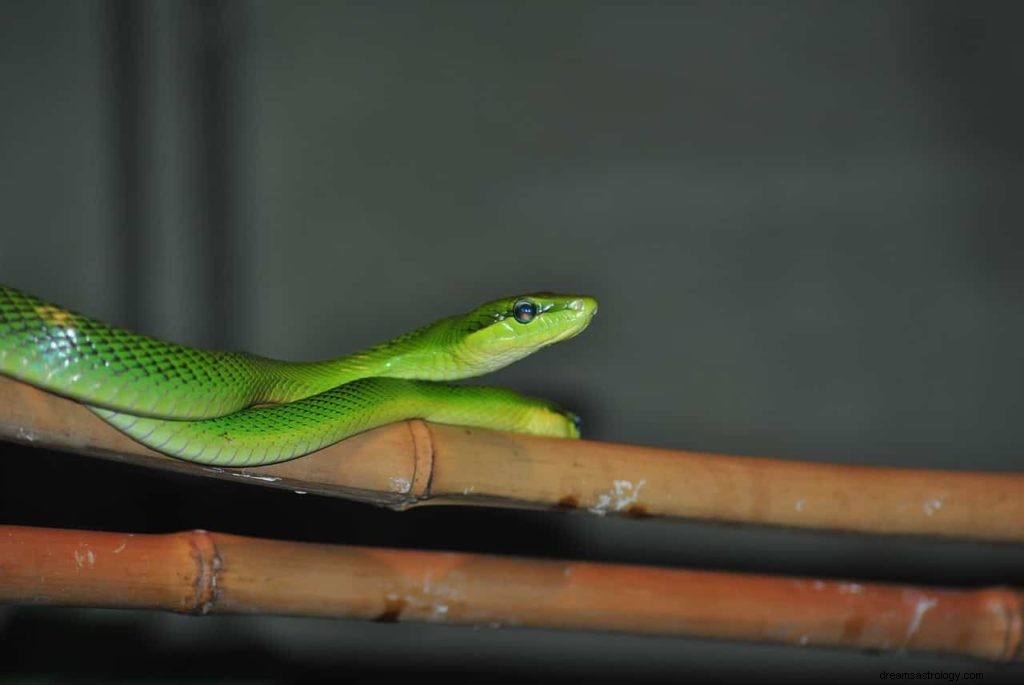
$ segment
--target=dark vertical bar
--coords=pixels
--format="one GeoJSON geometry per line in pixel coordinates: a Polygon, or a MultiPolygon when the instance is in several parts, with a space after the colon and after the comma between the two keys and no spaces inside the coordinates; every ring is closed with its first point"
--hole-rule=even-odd
{"type": "Polygon", "coordinates": [[[118,257],[115,264],[121,277],[118,286],[121,300],[120,305],[125,324],[134,327],[141,326],[144,305],[141,261],[146,183],[144,108],[141,89],[143,77],[141,34],[141,4],[133,0],[109,0],[109,8],[112,84],[113,88],[112,137],[115,154],[115,184],[116,230],[115,241],[118,257]]]}
{"type": "Polygon", "coordinates": [[[196,117],[195,178],[200,220],[200,244],[206,258],[204,291],[209,294],[207,305],[211,319],[207,328],[210,344],[223,347],[232,344],[237,321],[231,301],[235,274],[231,252],[233,234],[232,189],[231,179],[232,143],[231,119],[232,37],[227,3],[222,0],[195,0],[191,7],[198,31],[194,78],[194,109],[196,117]]]}

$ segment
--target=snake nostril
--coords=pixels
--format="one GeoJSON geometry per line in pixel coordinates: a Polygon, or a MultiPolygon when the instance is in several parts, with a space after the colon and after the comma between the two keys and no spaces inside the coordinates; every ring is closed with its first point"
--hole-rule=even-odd
{"type": "Polygon", "coordinates": [[[589,312],[592,317],[597,311],[597,303],[591,298],[582,297],[571,300],[566,306],[571,311],[582,313],[590,311],[589,312]]]}

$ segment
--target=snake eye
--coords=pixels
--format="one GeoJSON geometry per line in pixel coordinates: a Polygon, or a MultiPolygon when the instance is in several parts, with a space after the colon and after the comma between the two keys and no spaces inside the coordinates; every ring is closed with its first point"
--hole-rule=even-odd
{"type": "Polygon", "coordinates": [[[534,319],[537,314],[537,305],[532,301],[528,299],[522,299],[515,302],[512,309],[513,316],[517,322],[524,324],[530,323],[534,319]]]}

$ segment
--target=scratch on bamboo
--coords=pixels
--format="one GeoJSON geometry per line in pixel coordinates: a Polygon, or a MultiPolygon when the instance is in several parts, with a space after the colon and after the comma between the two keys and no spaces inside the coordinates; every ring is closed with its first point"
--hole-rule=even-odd
{"type": "Polygon", "coordinates": [[[564,561],[544,561],[482,555],[337,546],[275,541],[196,531],[162,535],[145,535],[0,526],[0,602],[95,607],[154,608],[195,614],[250,613],[491,626],[513,626],[610,631],[892,651],[912,650],[951,653],[995,661],[1022,660],[1022,596],[1004,587],[958,590],[887,584],[564,561]]]}
{"type": "Polygon", "coordinates": [[[79,404],[0,376],[0,438],[202,475],[358,500],[400,509],[426,504],[461,504],[581,510],[597,515],[656,516],[867,533],[925,535],[1024,543],[1024,474],[874,467],[721,455],[587,441],[558,440],[410,421],[363,433],[297,460],[265,467],[230,469],[198,465],[159,455],[115,431],[79,404]]]}

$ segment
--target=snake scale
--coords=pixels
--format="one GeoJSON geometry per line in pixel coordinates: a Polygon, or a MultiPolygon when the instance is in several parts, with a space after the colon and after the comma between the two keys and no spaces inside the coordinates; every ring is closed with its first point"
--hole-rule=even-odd
{"type": "Polygon", "coordinates": [[[204,350],[162,341],[99,322],[8,286],[0,286],[0,373],[85,404],[101,418],[134,439],[164,454],[200,463],[235,467],[271,464],[295,458],[371,428],[406,419],[419,418],[436,422],[571,438],[579,437],[578,417],[545,400],[526,397],[502,388],[446,384],[500,369],[544,347],[575,336],[587,327],[598,307],[591,297],[542,293],[499,299],[482,305],[465,314],[445,318],[377,346],[334,359],[314,362],[279,361],[247,353],[204,350]]]}

